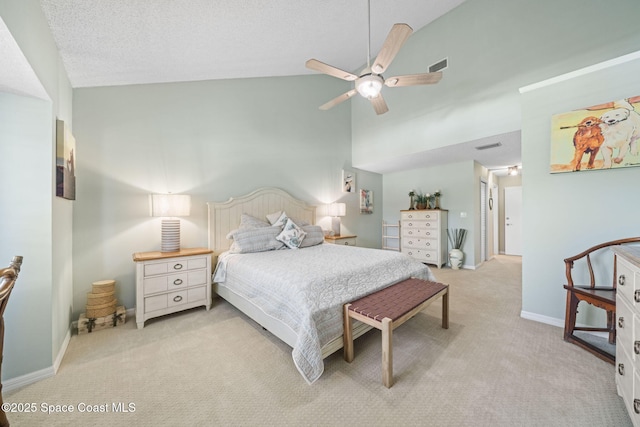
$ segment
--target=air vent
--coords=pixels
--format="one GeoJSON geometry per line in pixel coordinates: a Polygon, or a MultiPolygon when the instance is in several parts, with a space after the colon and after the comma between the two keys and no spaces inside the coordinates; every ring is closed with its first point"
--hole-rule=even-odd
{"type": "Polygon", "coordinates": [[[494,143],[476,147],[474,148],[478,150],[483,150],[500,147],[502,145],[501,142],[496,142],[498,143],[494,143]]]}
{"type": "Polygon", "coordinates": [[[428,71],[429,72],[435,72],[443,70],[447,68],[448,66],[448,58],[446,58],[436,63],[429,66],[428,71]]]}

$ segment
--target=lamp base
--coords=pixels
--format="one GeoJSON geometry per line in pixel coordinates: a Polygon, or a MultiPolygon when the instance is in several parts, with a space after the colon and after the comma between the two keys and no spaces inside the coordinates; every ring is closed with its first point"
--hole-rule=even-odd
{"type": "Polygon", "coordinates": [[[341,226],[341,222],[340,217],[332,217],[331,220],[332,227],[332,231],[334,236],[340,236],[341,226]]]}
{"type": "Polygon", "coordinates": [[[161,247],[161,252],[176,252],[180,250],[180,219],[163,219],[162,222],[161,247]]]}

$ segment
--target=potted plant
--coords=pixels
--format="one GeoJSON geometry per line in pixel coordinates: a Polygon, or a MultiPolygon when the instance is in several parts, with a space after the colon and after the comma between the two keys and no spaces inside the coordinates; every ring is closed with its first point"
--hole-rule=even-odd
{"type": "Polygon", "coordinates": [[[452,248],[449,252],[449,262],[452,269],[459,269],[462,265],[464,257],[464,253],[461,249],[463,246],[467,231],[466,229],[447,229],[447,234],[452,247],[452,248]]]}
{"type": "Polygon", "coordinates": [[[429,194],[425,194],[419,193],[416,196],[416,209],[421,210],[423,210],[427,208],[427,204],[429,199],[429,194]]]}

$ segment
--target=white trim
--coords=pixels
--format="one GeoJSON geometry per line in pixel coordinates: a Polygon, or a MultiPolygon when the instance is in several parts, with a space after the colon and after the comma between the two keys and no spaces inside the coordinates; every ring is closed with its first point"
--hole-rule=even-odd
{"type": "MultiPolygon", "coordinates": [[[[564,319],[554,318],[534,313],[523,311],[521,311],[521,316],[522,318],[535,321],[564,329],[564,319]]],[[[604,338],[608,338],[608,333],[604,332],[586,332],[596,336],[602,337],[604,338]]],[[[588,325],[582,324],[577,324],[577,326],[585,327],[588,325]]]]}
{"type": "Polygon", "coordinates": [[[3,381],[3,389],[6,393],[20,388],[40,381],[55,375],[55,372],[53,366],[51,366],[40,370],[7,380],[3,381]]]}
{"type": "Polygon", "coordinates": [[[626,55],[586,67],[567,73],[529,85],[520,88],[519,91],[521,94],[539,89],[548,86],[561,82],[608,68],[615,66],[638,59],[640,59],[640,50],[626,55]]]}
{"type": "Polygon", "coordinates": [[[65,354],[69,344],[71,336],[71,326],[67,331],[66,335],[61,347],[55,360],[53,364],[54,374],[57,373],[65,354]]]}

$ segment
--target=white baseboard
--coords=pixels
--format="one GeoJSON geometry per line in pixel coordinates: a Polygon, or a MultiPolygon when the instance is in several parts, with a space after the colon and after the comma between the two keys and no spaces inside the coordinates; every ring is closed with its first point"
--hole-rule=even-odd
{"type": "MultiPolygon", "coordinates": [[[[521,311],[521,317],[525,319],[536,321],[542,323],[547,324],[558,327],[564,329],[564,319],[560,319],[529,312],[521,311]]],[[[605,332],[586,332],[593,335],[605,338],[608,338],[608,334],[605,332]]],[[[585,327],[589,325],[583,324],[577,324],[577,326],[585,327]]]]}
{"type": "Polygon", "coordinates": [[[71,336],[71,328],[69,328],[67,332],[64,340],[56,358],[54,361],[53,365],[54,373],[58,373],[57,372],[63,359],[69,344],[71,336]]]}
{"type": "Polygon", "coordinates": [[[37,371],[7,380],[3,381],[3,391],[6,392],[12,391],[20,388],[37,382],[56,375],[53,366],[37,371]]]}
{"type": "MultiPolygon", "coordinates": [[[[77,329],[77,320],[72,322],[71,326],[68,330],[62,345],[54,361],[52,366],[40,370],[3,381],[2,385],[4,392],[9,392],[34,383],[53,376],[56,374],[61,364],[70,342],[72,331],[73,329],[77,329]]],[[[131,308],[126,311],[126,317],[135,320],[135,308],[131,308]]]]}

